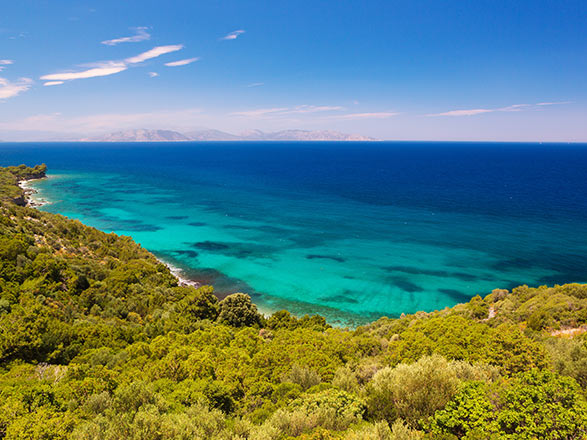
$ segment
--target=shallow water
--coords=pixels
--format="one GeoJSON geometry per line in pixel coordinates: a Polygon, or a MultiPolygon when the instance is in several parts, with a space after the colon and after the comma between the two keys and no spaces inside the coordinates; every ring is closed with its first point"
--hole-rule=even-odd
{"type": "Polygon", "coordinates": [[[0,144],[0,164],[48,163],[51,179],[35,183],[42,197],[54,202],[41,209],[66,215],[103,230],[129,235],[167,262],[182,268],[189,277],[214,284],[219,296],[238,291],[249,292],[265,312],[285,308],[297,314],[321,313],[334,324],[355,325],[381,316],[444,308],[498,288],[509,288],[521,284],[533,285],[587,281],[585,258],[587,247],[587,145],[444,143],[193,143],[183,144],[5,144],[0,144]]]}

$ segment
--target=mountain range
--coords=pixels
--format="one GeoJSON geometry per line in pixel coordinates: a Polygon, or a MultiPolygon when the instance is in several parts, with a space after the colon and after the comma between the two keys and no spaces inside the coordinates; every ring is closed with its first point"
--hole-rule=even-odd
{"type": "Polygon", "coordinates": [[[79,139],[82,141],[103,142],[155,142],[162,141],[166,142],[177,141],[373,141],[377,139],[354,134],[346,134],[334,131],[326,130],[313,131],[303,130],[286,130],[268,133],[258,130],[251,130],[243,132],[237,135],[217,130],[211,129],[189,132],[184,134],[176,131],[166,130],[132,129],[110,133],[106,135],[90,138],[79,139]]]}

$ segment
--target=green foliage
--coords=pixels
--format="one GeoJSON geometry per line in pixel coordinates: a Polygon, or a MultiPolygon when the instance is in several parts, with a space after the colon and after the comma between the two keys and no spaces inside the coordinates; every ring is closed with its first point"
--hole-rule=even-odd
{"type": "Polygon", "coordinates": [[[218,316],[218,321],[225,324],[237,327],[261,325],[262,317],[258,312],[256,307],[251,301],[250,296],[242,293],[235,293],[224,298],[219,304],[220,308],[220,312],[218,316]]]}
{"type": "Polygon", "coordinates": [[[419,421],[433,414],[437,410],[443,408],[457,392],[459,388],[460,381],[450,363],[438,355],[423,357],[418,362],[411,364],[400,364],[393,368],[387,367],[376,373],[366,390],[367,398],[367,404],[370,416],[376,419],[383,419],[391,424],[399,418],[404,420],[413,427],[417,426],[419,421]]]}
{"type": "Polygon", "coordinates": [[[436,412],[432,420],[431,427],[431,431],[437,434],[450,433],[458,438],[462,438],[472,432],[479,432],[487,435],[494,430],[488,428],[493,416],[493,406],[489,399],[484,382],[470,382],[447,404],[445,408],[436,412]]]}
{"type": "Polygon", "coordinates": [[[460,359],[478,362],[484,362],[501,367],[506,373],[513,373],[547,365],[546,352],[540,344],[527,337],[517,326],[505,323],[497,327],[491,327],[486,324],[473,321],[458,314],[447,314],[415,319],[411,322],[409,327],[395,339],[391,341],[388,348],[390,360],[394,363],[405,359],[416,360],[422,356],[436,353],[451,359],[460,359]]]}
{"type": "Polygon", "coordinates": [[[552,369],[560,374],[574,378],[583,389],[587,389],[587,339],[584,338],[580,339],[549,338],[545,341],[545,345],[548,350],[552,369]]]}
{"type": "Polygon", "coordinates": [[[327,390],[316,394],[310,394],[291,403],[289,407],[278,410],[266,423],[265,429],[273,428],[274,432],[295,437],[319,427],[329,430],[341,431],[352,425],[362,421],[365,410],[365,406],[361,399],[342,391],[327,390]]]}
{"type": "Polygon", "coordinates": [[[547,371],[532,370],[515,376],[510,382],[505,382],[491,386],[480,382],[468,384],[446,407],[435,414],[430,425],[430,430],[437,434],[450,434],[458,438],[487,438],[495,436],[506,439],[546,439],[551,440],[583,438],[587,435],[587,402],[576,383],[570,378],[562,377],[547,371]]]}
{"type": "Polygon", "coordinates": [[[304,391],[314,386],[319,384],[321,381],[320,375],[314,371],[306,367],[301,367],[297,364],[294,365],[288,374],[283,377],[282,382],[288,382],[293,383],[299,385],[304,391]]]}

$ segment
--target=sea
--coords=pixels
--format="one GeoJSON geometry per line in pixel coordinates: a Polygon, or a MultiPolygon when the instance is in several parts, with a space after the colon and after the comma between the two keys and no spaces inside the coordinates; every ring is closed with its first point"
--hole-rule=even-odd
{"type": "Polygon", "coordinates": [[[442,309],[501,288],[587,282],[587,144],[411,142],[207,142],[163,143],[11,143],[0,143],[0,165],[47,163],[49,179],[34,182],[38,198],[50,202],[39,209],[73,218],[104,231],[130,236],[165,262],[181,270],[184,277],[213,286],[219,298],[235,292],[247,292],[265,314],[285,308],[295,315],[321,314],[334,326],[358,326],[382,317],[442,309]]]}

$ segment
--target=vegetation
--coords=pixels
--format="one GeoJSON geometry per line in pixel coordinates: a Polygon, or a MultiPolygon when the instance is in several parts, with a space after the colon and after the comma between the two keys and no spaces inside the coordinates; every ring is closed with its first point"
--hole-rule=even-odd
{"type": "Polygon", "coordinates": [[[12,202],[17,181],[31,172],[20,167],[0,169],[2,200],[0,213],[0,438],[11,439],[289,439],[587,439],[587,285],[577,285],[499,290],[446,310],[382,319],[355,330],[332,328],[319,316],[296,318],[284,310],[263,318],[247,295],[238,293],[218,301],[209,285],[198,289],[179,285],[167,267],[129,238],[105,233],[64,217],[18,206],[12,202]]]}
{"type": "Polygon", "coordinates": [[[18,186],[19,182],[24,180],[37,179],[45,177],[47,166],[44,164],[30,168],[25,165],[13,166],[4,168],[0,168],[0,201],[9,201],[23,206],[26,204],[24,190],[18,186]]]}

